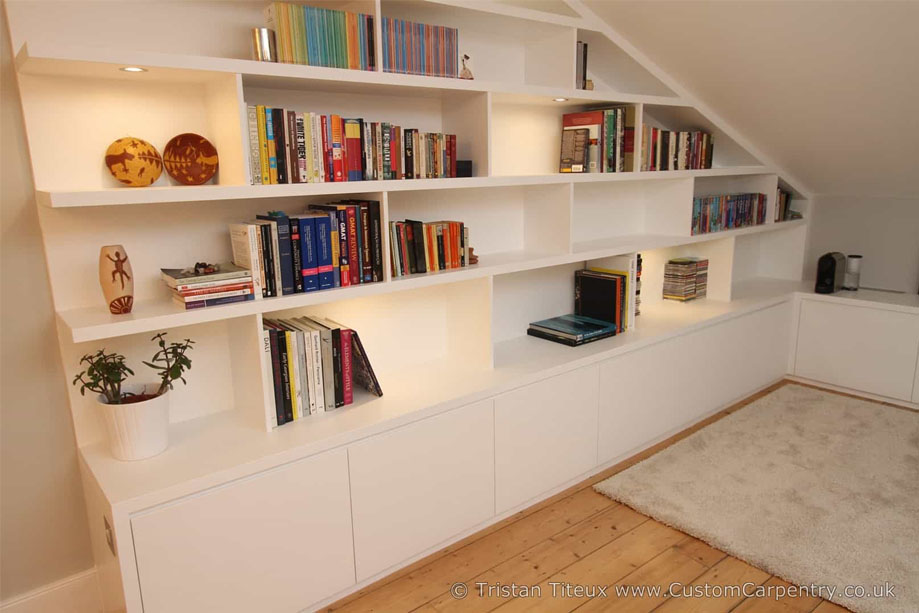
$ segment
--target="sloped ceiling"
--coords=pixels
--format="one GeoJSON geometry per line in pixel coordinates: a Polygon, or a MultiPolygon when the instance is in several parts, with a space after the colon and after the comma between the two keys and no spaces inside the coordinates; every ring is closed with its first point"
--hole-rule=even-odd
{"type": "Polygon", "coordinates": [[[919,1],[900,2],[734,1],[637,1],[585,0],[585,4],[683,86],[816,194],[919,198],[919,1]]]}

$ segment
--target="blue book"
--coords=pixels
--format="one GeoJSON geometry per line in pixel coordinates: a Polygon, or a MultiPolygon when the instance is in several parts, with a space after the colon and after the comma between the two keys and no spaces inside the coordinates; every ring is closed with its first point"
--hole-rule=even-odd
{"type": "Polygon", "coordinates": [[[266,215],[256,215],[257,219],[270,221],[276,229],[278,240],[278,253],[281,275],[281,283],[282,295],[287,295],[295,293],[294,282],[293,259],[290,235],[290,224],[289,219],[283,212],[273,211],[266,215]]]}
{"type": "Polygon", "coordinates": [[[302,272],[304,292],[318,291],[319,287],[318,264],[316,242],[316,229],[315,218],[311,216],[300,216],[300,223],[301,256],[303,264],[302,272]]]}
{"type": "Polygon", "coordinates": [[[616,331],[616,323],[609,322],[588,317],[570,314],[530,323],[530,327],[539,331],[577,341],[586,341],[597,337],[613,335],[616,331]]]}
{"type": "Polygon", "coordinates": [[[327,289],[335,287],[335,271],[332,260],[331,231],[331,221],[329,217],[325,215],[316,215],[313,219],[315,224],[318,277],[318,285],[320,290],[327,289]]]}
{"type": "MultiPolygon", "coordinates": [[[[274,141],[274,131],[272,115],[273,108],[265,107],[266,141],[274,141]]],[[[269,168],[273,169],[277,172],[277,159],[276,155],[270,155],[269,160],[269,168]]]]}

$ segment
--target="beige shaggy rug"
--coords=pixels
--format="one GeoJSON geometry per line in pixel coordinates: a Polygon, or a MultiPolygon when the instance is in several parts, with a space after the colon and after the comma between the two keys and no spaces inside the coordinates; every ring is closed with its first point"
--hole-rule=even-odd
{"type": "Polygon", "coordinates": [[[794,584],[836,587],[836,594],[821,596],[860,613],[919,612],[919,413],[790,384],[780,388],[664,450],[595,486],[595,490],[794,584]],[[894,598],[852,598],[841,593],[846,586],[865,586],[869,592],[888,583],[893,585],[894,598]]]}

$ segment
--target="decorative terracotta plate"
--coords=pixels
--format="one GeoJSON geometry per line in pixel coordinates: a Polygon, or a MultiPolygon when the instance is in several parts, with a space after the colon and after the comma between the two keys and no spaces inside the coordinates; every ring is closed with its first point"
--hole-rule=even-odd
{"type": "Polygon", "coordinates": [[[155,182],[162,173],[163,161],[159,153],[153,145],[141,139],[129,136],[116,140],[108,147],[105,157],[105,163],[111,173],[119,182],[132,187],[148,186],[155,182]]]}
{"type": "Polygon", "coordinates": [[[164,150],[164,163],[167,173],[178,182],[187,185],[199,185],[205,183],[214,176],[218,167],[218,156],[216,148],[205,137],[192,133],[183,133],[172,138],[167,144],[164,150]]]}

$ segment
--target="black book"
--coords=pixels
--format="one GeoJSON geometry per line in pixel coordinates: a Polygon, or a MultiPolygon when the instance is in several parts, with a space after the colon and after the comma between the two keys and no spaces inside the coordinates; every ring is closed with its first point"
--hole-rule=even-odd
{"type": "Polygon", "coordinates": [[[460,263],[463,268],[467,265],[465,251],[466,253],[465,236],[465,227],[463,222],[459,222],[459,232],[460,254],[460,263]]]}
{"type": "MultiPolygon", "coordinates": [[[[333,322],[324,318],[313,317],[311,320],[323,328],[327,329],[331,332],[332,348],[332,365],[334,396],[334,406],[337,408],[344,406],[344,380],[342,364],[342,355],[341,328],[333,322]]],[[[323,362],[323,369],[327,365],[323,362]]]]}
{"type": "Polygon", "coordinates": [[[293,283],[294,293],[301,293],[304,291],[302,271],[302,259],[299,224],[299,218],[292,216],[289,220],[291,249],[291,253],[293,268],[293,283]]]}
{"type": "Polygon", "coordinates": [[[405,224],[411,224],[413,233],[414,241],[413,245],[414,249],[413,253],[416,271],[420,273],[427,273],[424,245],[424,233],[423,222],[411,220],[406,220],[405,224]]]}
{"type": "Polygon", "coordinates": [[[575,274],[575,314],[581,316],[617,324],[622,320],[618,315],[621,297],[621,287],[623,283],[621,279],[610,275],[581,270],[577,270],[575,274]]]}
{"type": "Polygon", "coordinates": [[[369,358],[356,330],[352,330],[352,360],[353,376],[354,382],[362,386],[376,396],[382,396],[383,393],[377,378],[370,363],[369,358]]]}
{"type": "Polygon", "coordinates": [[[276,417],[278,425],[283,425],[286,421],[282,388],[281,370],[278,335],[278,330],[269,327],[269,337],[272,367],[273,382],[276,417]]]}
{"type": "Polygon", "coordinates": [[[294,269],[292,259],[292,249],[290,237],[290,225],[289,218],[281,212],[275,211],[265,215],[256,215],[257,219],[271,222],[276,229],[278,238],[278,247],[279,253],[273,253],[274,257],[279,259],[281,279],[279,279],[281,287],[275,295],[287,295],[295,293],[294,286],[294,269]]]}
{"type": "Polygon", "coordinates": [[[612,332],[599,335],[583,340],[575,340],[561,336],[538,330],[532,328],[528,328],[527,333],[528,335],[543,339],[548,340],[569,346],[578,346],[606,338],[610,337],[614,335],[612,332]]]}
{"type": "Polygon", "coordinates": [[[281,330],[277,330],[277,336],[280,361],[282,394],[284,410],[285,422],[293,421],[293,410],[291,394],[289,363],[290,356],[287,351],[287,332],[281,330]]]}
{"type": "Polygon", "coordinates": [[[374,36],[373,17],[369,17],[366,21],[366,33],[368,56],[368,69],[371,71],[375,70],[375,45],[374,36]]]}
{"type": "Polygon", "coordinates": [[[437,247],[437,254],[438,260],[439,270],[443,270],[446,268],[445,261],[444,241],[443,228],[439,225],[436,233],[437,247]]]}
{"type": "Polygon", "coordinates": [[[405,146],[404,157],[405,179],[414,179],[414,159],[413,136],[416,129],[407,129],[405,132],[405,146]]]}
{"type": "Polygon", "coordinates": [[[361,201],[357,213],[359,214],[361,223],[360,227],[361,235],[362,282],[368,283],[373,281],[373,249],[371,223],[370,207],[369,202],[361,201]]]}
{"type": "Polygon", "coordinates": [[[266,281],[267,297],[275,297],[278,295],[274,264],[274,254],[271,228],[269,224],[261,223],[259,226],[261,236],[263,257],[263,264],[265,272],[266,281]]]}
{"type": "Polygon", "coordinates": [[[284,184],[288,183],[287,162],[286,131],[286,124],[284,120],[284,110],[279,108],[272,108],[272,112],[273,134],[275,142],[276,150],[277,170],[278,184],[284,184]]]}
{"type": "Polygon", "coordinates": [[[379,282],[383,280],[383,255],[381,217],[380,201],[369,201],[371,232],[372,254],[372,281],[379,282]]]}
{"type": "Polygon", "coordinates": [[[418,270],[416,265],[415,250],[415,244],[416,238],[414,232],[414,228],[412,224],[407,221],[404,222],[405,246],[407,250],[405,267],[408,273],[415,274],[418,270]]]}

